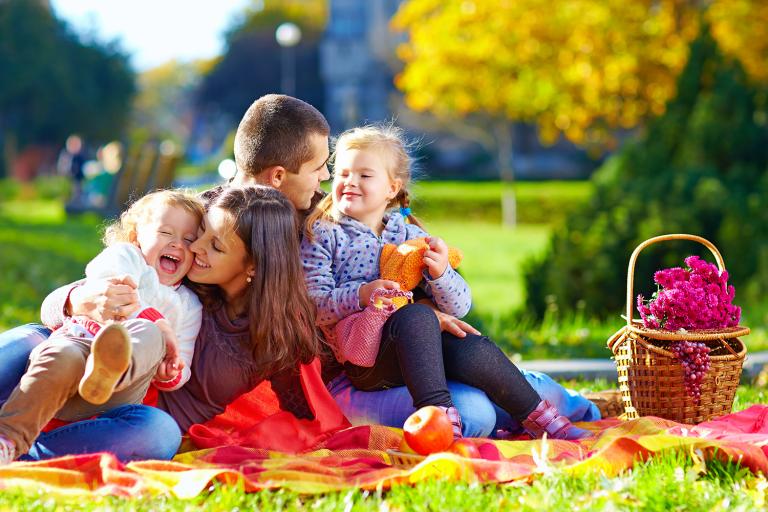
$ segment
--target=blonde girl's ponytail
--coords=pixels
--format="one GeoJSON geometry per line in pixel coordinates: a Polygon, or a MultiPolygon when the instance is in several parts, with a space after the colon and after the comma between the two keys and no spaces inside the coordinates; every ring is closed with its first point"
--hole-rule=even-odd
{"type": "Polygon", "coordinates": [[[416,217],[412,214],[410,206],[410,195],[406,187],[404,185],[400,190],[395,198],[395,200],[399,202],[400,207],[399,211],[402,216],[406,218],[409,223],[413,224],[422,229],[425,229],[423,223],[416,217]]]}
{"type": "Polygon", "coordinates": [[[332,195],[329,193],[319,201],[317,205],[306,218],[304,228],[304,234],[309,242],[314,242],[314,236],[313,225],[319,220],[326,220],[335,222],[335,220],[332,213],[333,205],[332,195]]]}

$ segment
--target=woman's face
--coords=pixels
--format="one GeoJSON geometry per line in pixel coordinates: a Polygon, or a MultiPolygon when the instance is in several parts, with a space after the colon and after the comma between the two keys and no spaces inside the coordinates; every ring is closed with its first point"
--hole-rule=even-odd
{"type": "Polygon", "coordinates": [[[240,296],[247,286],[247,277],[253,273],[253,264],[250,260],[244,243],[234,231],[232,219],[228,213],[218,208],[214,207],[205,215],[199,229],[197,240],[191,244],[190,249],[194,255],[194,263],[186,276],[193,282],[220,286],[228,299],[240,296]]]}

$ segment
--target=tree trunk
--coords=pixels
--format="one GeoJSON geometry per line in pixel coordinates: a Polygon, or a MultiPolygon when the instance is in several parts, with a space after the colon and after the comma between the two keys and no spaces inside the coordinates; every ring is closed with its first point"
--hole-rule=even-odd
{"type": "Polygon", "coordinates": [[[2,157],[3,161],[0,167],[0,177],[11,177],[14,163],[18,154],[17,139],[15,133],[9,130],[2,133],[3,150],[2,157]]]}
{"type": "Polygon", "coordinates": [[[494,126],[494,134],[496,141],[498,166],[502,185],[502,223],[504,226],[514,228],[517,222],[517,206],[514,188],[514,171],[512,161],[513,157],[512,132],[511,122],[504,120],[498,120],[494,126]]]}

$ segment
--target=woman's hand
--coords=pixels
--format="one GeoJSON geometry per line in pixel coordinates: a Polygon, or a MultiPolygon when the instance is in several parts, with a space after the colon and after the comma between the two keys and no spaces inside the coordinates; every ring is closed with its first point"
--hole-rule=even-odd
{"type": "Polygon", "coordinates": [[[140,308],[139,298],[136,290],[137,286],[132,277],[127,275],[112,278],[88,280],[83,284],[74,288],[70,294],[66,309],[70,316],[85,316],[99,323],[105,323],[111,320],[119,321],[125,319],[140,308]]]}
{"type": "Polygon", "coordinates": [[[449,263],[449,252],[447,244],[441,239],[437,237],[428,237],[426,240],[430,248],[424,252],[423,261],[427,268],[431,278],[434,279],[441,277],[446,270],[449,263]]]}
{"type": "MultiPolygon", "coordinates": [[[[359,298],[361,307],[365,307],[369,305],[371,296],[376,288],[393,289],[399,289],[400,287],[399,283],[389,280],[379,279],[364,284],[359,287],[359,298]]],[[[391,303],[391,299],[383,297],[381,299],[383,305],[391,303]]]]}
{"type": "Polygon", "coordinates": [[[439,321],[441,331],[447,332],[459,338],[464,338],[468,334],[480,335],[481,333],[471,325],[453,316],[439,310],[430,299],[422,299],[417,302],[428,305],[435,313],[439,321]]]}

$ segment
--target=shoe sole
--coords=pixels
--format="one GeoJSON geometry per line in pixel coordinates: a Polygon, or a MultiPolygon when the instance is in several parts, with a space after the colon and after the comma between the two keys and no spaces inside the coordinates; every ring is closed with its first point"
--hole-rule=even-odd
{"type": "Polygon", "coordinates": [[[99,405],[107,402],[112,395],[115,387],[119,380],[128,368],[131,360],[132,348],[128,332],[122,325],[115,323],[102,328],[95,338],[91,346],[91,353],[87,360],[86,369],[78,387],[79,394],[84,400],[92,404],[99,405]]]}

